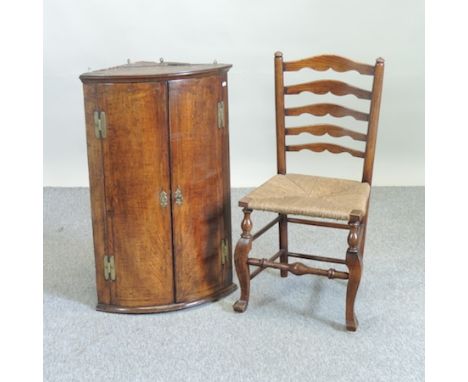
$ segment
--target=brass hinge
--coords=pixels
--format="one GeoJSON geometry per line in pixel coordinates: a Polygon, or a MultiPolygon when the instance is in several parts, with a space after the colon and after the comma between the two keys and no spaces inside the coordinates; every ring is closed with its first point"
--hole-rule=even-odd
{"type": "Polygon", "coordinates": [[[111,281],[115,281],[116,277],[115,265],[114,256],[106,256],[108,255],[104,256],[104,276],[106,281],[111,280],[111,281]]]}
{"type": "Polygon", "coordinates": [[[225,127],[225,118],[224,105],[224,101],[220,101],[219,103],[218,101],[217,112],[217,118],[218,128],[220,128],[220,129],[225,127]]]}
{"type": "Polygon", "coordinates": [[[95,111],[94,114],[94,126],[96,138],[101,139],[105,138],[107,130],[106,125],[106,117],[105,112],[101,111],[95,111]]]}
{"type": "Polygon", "coordinates": [[[229,262],[229,252],[228,243],[226,239],[223,239],[221,242],[221,264],[223,265],[229,262]]]}

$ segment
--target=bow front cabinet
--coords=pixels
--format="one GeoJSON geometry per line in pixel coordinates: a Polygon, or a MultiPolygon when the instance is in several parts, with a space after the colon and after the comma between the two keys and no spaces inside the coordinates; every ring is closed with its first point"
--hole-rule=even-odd
{"type": "Polygon", "coordinates": [[[86,73],[79,77],[83,83],[97,289],[98,310],[123,313],[144,313],[176,310],[221,298],[236,289],[232,281],[229,148],[227,90],[227,73],[231,65],[139,62],[86,73]]]}

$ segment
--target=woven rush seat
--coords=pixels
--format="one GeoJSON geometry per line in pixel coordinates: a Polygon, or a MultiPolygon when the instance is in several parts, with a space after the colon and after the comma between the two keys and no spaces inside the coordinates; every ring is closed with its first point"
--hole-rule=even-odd
{"type": "Polygon", "coordinates": [[[348,221],[352,210],[361,211],[365,216],[370,190],[369,184],[350,180],[295,174],[287,174],[285,175],[276,175],[240,200],[240,204],[251,209],[275,212],[283,214],[294,214],[314,217],[348,221]]]}

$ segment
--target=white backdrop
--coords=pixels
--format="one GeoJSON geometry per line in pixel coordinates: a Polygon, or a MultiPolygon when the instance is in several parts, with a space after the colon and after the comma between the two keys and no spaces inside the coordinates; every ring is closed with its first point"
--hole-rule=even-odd
{"type": "MultiPolygon", "coordinates": [[[[333,53],[371,64],[379,56],[386,58],[386,70],[374,176],[374,185],[424,185],[424,1],[387,0],[292,0],[286,1],[210,0],[200,1],[44,0],[44,186],[88,186],[88,181],[82,88],[78,76],[85,71],[123,64],[128,60],[159,60],[201,63],[216,61],[233,64],[229,78],[230,138],[232,187],[259,185],[276,171],[273,77],[273,54],[280,49],[287,61],[325,53],[333,53]]],[[[325,174],[352,178],[358,176],[361,161],[346,154],[334,155],[326,153],[319,154],[303,151],[288,154],[288,171],[315,174],[325,174]]],[[[313,72],[306,69],[292,75],[286,79],[295,82],[311,79],[313,72]]],[[[369,82],[355,82],[358,76],[348,72],[349,81],[367,87],[369,82]]],[[[364,110],[365,103],[346,96],[356,107],[364,110]]],[[[339,124],[353,127],[353,121],[347,116],[339,124]]],[[[312,141],[303,134],[291,141],[312,141]]],[[[304,95],[298,103],[305,103],[312,95],[304,95]]],[[[342,138],[344,145],[354,146],[348,138],[342,138]]]]}

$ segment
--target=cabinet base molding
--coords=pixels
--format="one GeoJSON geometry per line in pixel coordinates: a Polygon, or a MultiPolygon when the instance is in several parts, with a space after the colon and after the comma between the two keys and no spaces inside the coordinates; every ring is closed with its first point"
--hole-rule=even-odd
{"type": "Polygon", "coordinates": [[[201,299],[187,302],[169,304],[165,305],[133,307],[127,307],[104,304],[97,304],[96,310],[99,311],[111,313],[134,314],[157,313],[169,312],[194,307],[206,303],[216,301],[234,292],[237,288],[236,284],[232,284],[227,287],[217,291],[217,292],[201,299]]]}

